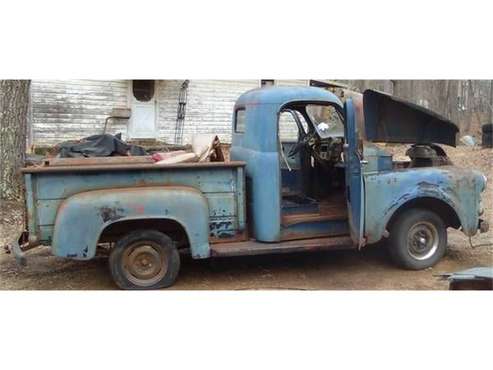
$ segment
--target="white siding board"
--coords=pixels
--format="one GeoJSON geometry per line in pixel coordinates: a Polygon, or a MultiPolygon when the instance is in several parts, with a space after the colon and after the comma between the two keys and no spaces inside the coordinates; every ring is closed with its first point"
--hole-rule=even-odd
{"type": "MultiPolygon", "coordinates": [[[[33,140],[35,145],[50,145],[67,140],[76,140],[86,136],[101,133],[103,129],[105,119],[111,115],[111,110],[116,107],[128,107],[128,81],[124,80],[33,80],[31,88],[33,140]]],[[[113,120],[108,125],[108,132],[113,133],[120,131],[126,132],[126,123],[113,120]]]]}
{"type": "MultiPolygon", "coordinates": [[[[124,108],[129,106],[130,80],[34,80],[31,87],[33,140],[35,145],[51,145],[66,140],[74,140],[102,132],[105,119],[110,115],[113,108],[124,108]]],[[[194,134],[217,133],[222,142],[230,142],[232,114],[235,101],[242,93],[260,86],[260,80],[190,80],[183,132],[183,143],[190,143],[194,134]]],[[[156,99],[157,135],[158,139],[171,143],[174,143],[179,94],[183,80],[157,80],[156,85],[156,99]]],[[[109,121],[108,132],[113,134],[121,131],[126,139],[128,122],[122,119],[109,121]]],[[[275,80],[277,86],[293,86],[308,85],[309,80],[275,80]]]]}
{"type": "Polygon", "coordinates": [[[183,142],[191,142],[191,137],[195,134],[209,134],[216,133],[222,142],[230,142],[231,138],[231,125],[234,103],[241,94],[251,89],[259,87],[259,80],[190,80],[188,100],[183,138],[183,142]]]}
{"type": "Polygon", "coordinates": [[[277,86],[309,86],[309,81],[311,80],[295,79],[297,80],[294,79],[290,80],[275,80],[274,83],[277,86]]]}
{"type": "Polygon", "coordinates": [[[157,88],[158,110],[157,114],[158,120],[158,135],[159,139],[169,143],[173,143],[175,130],[178,107],[178,100],[181,86],[184,80],[161,80],[157,82],[157,88]]]}

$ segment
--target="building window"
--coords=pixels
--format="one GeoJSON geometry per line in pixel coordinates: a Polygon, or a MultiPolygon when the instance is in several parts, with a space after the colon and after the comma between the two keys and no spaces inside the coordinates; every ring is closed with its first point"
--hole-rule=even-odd
{"type": "Polygon", "coordinates": [[[270,80],[265,79],[261,80],[261,87],[267,87],[274,86],[274,80],[272,79],[270,80]]]}
{"type": "Polygon", "coordinates": [[[132,89],[135,99],[142,102],[146,102],[150,101],[153,97],[155,88],[154,89],[155,81],[153,80],[133,80],[132,85],[132,89]]]}
{"type": "Polygon", "coordinates": [[[237,133],[244,133],[245,131],[245,109],[237,109],[235,113],[235,125],[234,125],[236,134],[237,133]]]}

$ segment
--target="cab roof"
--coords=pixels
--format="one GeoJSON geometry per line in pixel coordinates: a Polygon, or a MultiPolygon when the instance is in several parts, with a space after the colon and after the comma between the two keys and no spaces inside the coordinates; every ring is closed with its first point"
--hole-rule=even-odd
{"type": "Polygon", "coordinates": [[[240,96],[236,102],[235,107],[239,107],[243,106],[252,105],[273,104],[281,106],[289,103],[298,102],[322,102],[334,104],[342,108],[342,104],[335,94],[323,89],[314,87],[267,87],[259,88],[248,91],[240,96]]]}

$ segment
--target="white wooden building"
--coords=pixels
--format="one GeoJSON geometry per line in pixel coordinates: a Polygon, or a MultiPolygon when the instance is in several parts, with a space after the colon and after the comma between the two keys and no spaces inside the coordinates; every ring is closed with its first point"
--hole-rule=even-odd
{"type": "Polygon", "coordinates": [[[107,132],[114,133],[121,132],[124,139],[156,139],[170,143],[189,143],[193,134],[200,133],[217,133],[223,142],[230,142],[232,110],[236,99],[244,92],[267,84],[284,85],[309,85],[312,80],[33,80],[31,87],[31,104],[29,142],[39,147],[55,144],[65,140],[72,140],[103,132],[106,119],[114,114],[120,108],[130,110],[130,118],[117,118],[108,120],[107,132]]]}

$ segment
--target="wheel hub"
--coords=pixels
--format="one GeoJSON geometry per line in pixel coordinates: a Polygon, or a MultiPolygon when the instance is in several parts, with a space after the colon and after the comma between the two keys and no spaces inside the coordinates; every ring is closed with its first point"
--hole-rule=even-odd
{"type": "Polygon", "coordinates": [[[412,226],[408,233],[408,250],[410,255],[417,260],[424,260],[430,258],[435,253],[438,248],[439,237],[436,227],[431,223],[422,221],[424,222],[419,222],[412,226]]]}
{"type": "Polygon", "coordinates": [[[165,274],[167,270],[167,262],[165,256],[161,253],[159,248],[149,243],[138,243],[140,244],[129,247],[123,257],[123,270],[128,279],[134,283],[141,286],[146,286],[151,285],[160,280],[165,274]]]}

